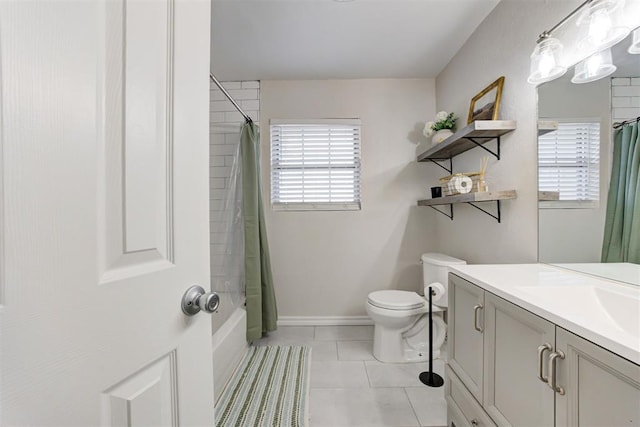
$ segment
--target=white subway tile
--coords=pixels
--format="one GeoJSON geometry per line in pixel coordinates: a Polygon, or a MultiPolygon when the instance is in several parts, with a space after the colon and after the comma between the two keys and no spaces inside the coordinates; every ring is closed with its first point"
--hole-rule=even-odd
{"type": "Polygon", "coordinates": [[[218,89],[211,91],[210,98],[211,101],[216,101],[227,100],[227,97],[218,89]]]}
{"type": "Polygon", "coordinates": [[[634,98],[630,97],[614,97],[616,96],[612,97],[612,107],[630,107],[631,105],[631,100],[634,98]]]}
{"type": "Polygon", "coordinates": [[[250,115],[250,112],[257,112],[259,109],[259,101],[257,100],[245,100],[241,101],[241,106],[246,113],[250,115]]]}
{"type": "Polygon", "coordinates": [[[212,101],[210,104],[210,111],[216,112],[220,112],[235,111],[235,108],[230,101],[226,100],[227,101],[212,101]]]}
{"type": "Polygon", "coordinates": [[[225,113],[223,112],[211,112],[210,115],[210,119],[211,123],[224,123],[225,121],[225,113]]]}
{"type": "Polygon", "coordinates": [[[244,117],[238,111],[234,109],[234,111],[230,112],[225,112],[225,117],[224,119],[226,123],[237,122],[244,120],[244,117]]]}
{"type": "Polygon", "coordinates": [[[210,250],[212,255],[224,255],[225,253],[225,246],[222,244],[213,244],[213,242],[210,246],[210,250]]]}
{"type": "Polygon", "coordinates": [[[613,108],[613,115],[616,121],[623,120],[634,119],[640,115],[640,108],[613,108]]]}
{"type": "Polygon", "coordinates": [[[631,85],[634,86],[640,86],[640,78],[631,78],[631,85]]]}
{"type": "Polygon", "coordinates": [[[224,165],[227,166],[231,166],[234,164],[234,160],[235,156],[225,156],[224,159],[224,165]]]}
{"type": "Polygon", "coordinates": [[[260,82],[258,81],[242,81],[242,89],[259,89],[260,85],[260,82]]]}
{"type": "Polygon", "coordinates": [[[224,134],[219,134],[215,133],[217,134],[210,134],[210,145],[221,145],[225,144],[225,139],[224,134]]]}
{"type": "Polygon", "coordinates": [[[224,88],[228,90],[233,89],[241,89],[242,87],[242,82],[240,81],[223,81],[221,83],[224,88]]]}
{"type": "Polygon", "coordinates": [[[225,177],[223,178],[229,177],[231,172],[231,168],[229,167],[213,167],[215,168],[211,168],[211,174],[210,176],[214,178],[225,177]]]}
{"type": "Polygon", "coordinates": [[[223,244],[226,242],[227,238],[227,233],[213,232],[211,233],[210,234],[210,242],[213,244],[223,244]]]}
{"type": "Polygon", "coordinates": [[[225,136],[225,143],[228,144],[239,144],[240,140],[240,134],[239,132],[236,134],[224,134],[225,136]]]}
{"type": "Polygon", "coordinates": [[[218,156],[210,156],[210,167],[216,167],[225,166],[227,156],[222,156],[216,155],[218,156]]]}
{"type": "Polygon", "coordinates": [[[234,155],[236,152],[236,148],[235,146],[230,144],[225,144],[227,145],[219,145],[211,146],[211,154],[216,155],[234,155]]]}
{"type": "Polygon", "coordinates": [[[612,85],[615,86],[628,86],[631,84],[630,79],[631,78],[612,78],[612,85]]]}
{"type": "Polygon", "coordinates": [[[210,200],[209,204],[210,208],[210,211],[222,211],[224,208],[224,201],[222,200],[210,200]]]}
{"type": "Polygon", "coordinates": [[[236,101],[243,100],[253,100],[258,99],[258,89],[240,89],[238,90],[230,90],[228,91],[231,97],[233,97],[236,101]]]}
{"type": "Polygon", "coordinates": [[[221,189],[210,189],[210,198],[214,200],[226,199],[227,195],[227,190],[221,189]]]}
{"type": "Polygon", "coordinates": [[[225,179],[223,178],[212,178],[210,181],[210,188],[215,189],[222,189],[226,188],[225,185],[225,179]]]}
{"type": "Polygon", "coordinates": [[[623,96],[640,96],[640,86],[616,86],[612,88],[613,94],[614,97],[623,96]]]}

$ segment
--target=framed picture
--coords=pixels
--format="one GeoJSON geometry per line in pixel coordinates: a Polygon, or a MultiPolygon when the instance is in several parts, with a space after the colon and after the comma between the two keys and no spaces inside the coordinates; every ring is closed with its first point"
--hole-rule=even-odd
{"type": "Polygon", "coordinates": [[[496,80],[472,98],[469,110],[467,124],[477,120],[497,120],[499,115],[499,111],[503,87],[505,77],[501,76],[496,80]]]}

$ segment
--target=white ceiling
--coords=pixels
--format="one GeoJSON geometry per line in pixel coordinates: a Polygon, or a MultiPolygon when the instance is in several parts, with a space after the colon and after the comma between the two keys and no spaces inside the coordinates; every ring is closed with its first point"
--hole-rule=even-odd
{"type": "Polygon", "coordinates": [[[319,0],[212,0],[212,71],[221,80],[316,79],[387,78],[434,78],[442,70],[473,32],[500,0],[357,0],[351,1],[319,0]]]}

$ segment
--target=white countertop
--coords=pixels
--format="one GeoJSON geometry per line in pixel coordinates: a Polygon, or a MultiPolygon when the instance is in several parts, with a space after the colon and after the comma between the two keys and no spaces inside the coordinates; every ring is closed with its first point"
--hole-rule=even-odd
{"type": "Polygon", "coordinates": [[[640,365],[640,287],[588,275],[545,264],[501,264],[499,265],[459,265],[450,267],[451,272],[479,286],[487,291],[505,299],[559,326],[633,362],[640,365]]]}
{"type": "Polygon", "coordinates": [[[555,264],[551,264],[551,265],[588,274],[598,276],[607,279],[628,283],[633,285],[640,286],[640,265],[631,263],[569,263],[555,264]]]}

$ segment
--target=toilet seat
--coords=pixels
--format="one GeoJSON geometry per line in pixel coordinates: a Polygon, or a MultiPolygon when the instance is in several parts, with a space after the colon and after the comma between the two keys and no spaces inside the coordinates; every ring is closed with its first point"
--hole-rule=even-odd
{"type": "Polygon", "coordinates": [[[410,310],[424,307],[426,302],[424,298],[414,292],[395,290],[384,290],[372,292],[368,296],[368,303],[376,307],[391,310],[410,310]]]}

